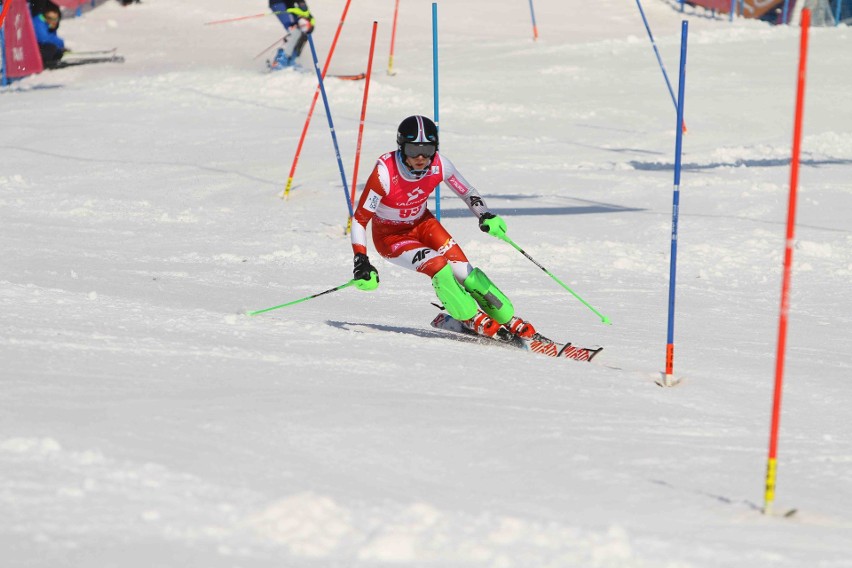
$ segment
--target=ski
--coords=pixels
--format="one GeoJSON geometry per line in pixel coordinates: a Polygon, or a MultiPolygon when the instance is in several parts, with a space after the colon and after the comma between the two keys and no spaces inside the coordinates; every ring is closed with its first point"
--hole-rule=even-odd
{"type": "Polygon", "coordinates": [[[442,312],[437,315],[431,323],[432,327],[479,338],[487,341],[515,347],[543,355],[556,358],[564,358],[579,361],[591,361],[602,351],[604,347],[584,347],[576,346],[571,343],[559,343],[537,333],[532,338],[522,338],[513,335],[503,328],[492,338],[482,336],[466,328],[461,322],[442,312]]]}
{"type": "Polygon", "coordinates": [[[56,64],[49,68],[51,69],[59,69],[74,66],[101,63],[124,63],[124,57],[116,55],[115,56],[103,57],[89,57],[65,60],[61,60],[56,64]]]}
{"type": "Polygon", "coordinates": [[[69,50],[65,52],[67,56],[89,56],[102,55],[115,54],[118,48],[113,48],[111,49],[100,50],[78,51],[73,51],[69,50]]]}
{"type": "Polygon", "coordinates": [[[451,316],[442,312],[437,315],[431,323],[432,327],[456,333],[477,339],[484,343],[494,343],[526,350],[529,348],[524,341],[508,332],[509,331],[502,327],[494,337],[489,337],[478,334],[474,331],[467,328],[462,323],[451,316]]]}
{"type": "Polygon", "coordinates": [[[536,334],[528,340],[531,351],[552,357],[572,359],[578,361],[590,361],[604,349],[599,346],[591,347],[585,347],[575,346],[570,342],[562,344],[554,341],[539,334],[536,334]]]}
{"type": "MultiPolygon", "coordinates": [[[[273,72],[291,69],[294,71],[302,73],[309,73],[310,70],[297,64],[293,64],[284,66],[276,64],[274,60],[266,60],[267,72],[273,72]]],[[[366,79],[366,73],[357,73],[355,74],[328,74],[324,77],[327,79],[330,78],[342,80],[358,81],[366,79]]]]}
{"type": "Polygon", "coordinates": [[[346,75],[342,74],[337,74],[327,75],[327,77],[334,78],[341,80],[350,80],[355,81],[362,80],[366,78],[366,73],[359,73],[357,74],[346,75]]]}

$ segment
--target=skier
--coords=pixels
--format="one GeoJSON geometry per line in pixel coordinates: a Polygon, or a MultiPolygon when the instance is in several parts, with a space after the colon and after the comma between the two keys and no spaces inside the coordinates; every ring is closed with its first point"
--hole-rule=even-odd
{"type": "Polygon", "coordinates": [[[439,144],[437,126],[429,118],[415,115],[402,120],[397,131],[397,150],[381,155],[367,181],[354,214],[351,233],[351,242],[354,253],[354,272],[355,286],[362,290],[374,290],[379,284],[378,272],[368,259],[366,244],[366,226],[372,220],[372,239],[377,252],[392,263],[430,276],[436,294],[450,315],[478,334],[493,337],[502,326],[520,337],[532,337],[536,331],[531,324],[515,316],[512,303],[490,280],[481,269],[473,267],[458,244],[427,208],[427,198],[442,181],[452,189],[478,218],[480,230],[497,237],[506,232],[506,224],[502,218],[490,212],[480,195],[456,169],[450,160],[438,152],[439,144]]]}
{"type": "Polygon", "coordinates": [[[276,69],[289,67],[294,65],[308,40],[308,35],[314,31],[315,21],[305,0],[269,0],[269,7],[281,22],[288,34],[295,34],[296,38],[289,56],[283,47],[279,48],[274,59],[271,64],[272,68],[276,69]]]}
{"type": "Polygon", "coordinates": [[[65,42],[57,33],[61,17],[60,9],[47,6],[44,12],[37,14],[32,17],[33,27],[43,63],[45,68],[54,68],[58,66],[61,59],[66,51],[65,42]]]}

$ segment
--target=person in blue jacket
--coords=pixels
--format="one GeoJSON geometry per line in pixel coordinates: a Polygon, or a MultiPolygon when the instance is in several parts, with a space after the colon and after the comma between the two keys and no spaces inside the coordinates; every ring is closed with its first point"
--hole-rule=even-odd
{"type": "Polygon", "coordinates": [[[33,16],[33,26],[42,59],[43,64],[45,68],[52,68],[57,66],[66,50],[64,40],[58,35],[57,31],[60,19],[60,14],[59,10],[48,7],[45,11],[37,15],[33,16]]]}
{"type": "Polygon", "coordinates": [[[269,7],[278,18],[288,34],[296,34],[292,49],[288,55],[283,47],[278,50],[271,66],[275,68],[282,68],[294,65],[308,40],[307,36],[313,32],[315,24],[315,20],[304,0],[269,0],[269,7]]]}

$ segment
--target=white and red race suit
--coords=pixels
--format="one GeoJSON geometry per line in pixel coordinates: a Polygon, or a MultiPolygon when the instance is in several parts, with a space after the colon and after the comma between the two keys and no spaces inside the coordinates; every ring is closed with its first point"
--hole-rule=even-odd
{"type": "Polygon", "coordinates": [[[381,155],[367,181],[355,211],[351,232],[351,243],[355,253],[367,253],[366,226],[373,219],[372,239],[378,253],[395,264],[427,274],[430,278],[449,263],[457,279],[463,281],[472,269],[464,253],[452,237],[427,208],[427,198],[442,181],[462,199],[477,218],[489,211],[476,189],[462,177],[450,160],[436,153],[426,172],[420,176],[413,174],[403,162],[399,150],[381,155]]]}

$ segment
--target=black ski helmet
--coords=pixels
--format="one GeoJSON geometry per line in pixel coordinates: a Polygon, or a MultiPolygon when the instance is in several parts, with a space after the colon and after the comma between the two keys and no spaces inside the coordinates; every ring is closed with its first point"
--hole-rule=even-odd
{"type": "Polygon", "coordinates": [[[400,124],[397,133],[397,143],[399,151],[405,156],[405,144],[424,145],[424,144],[433,145],[437,152],[439,141],[437,127],[433,121],[426,117],[418,115],[406,117],[400,124]]]}

